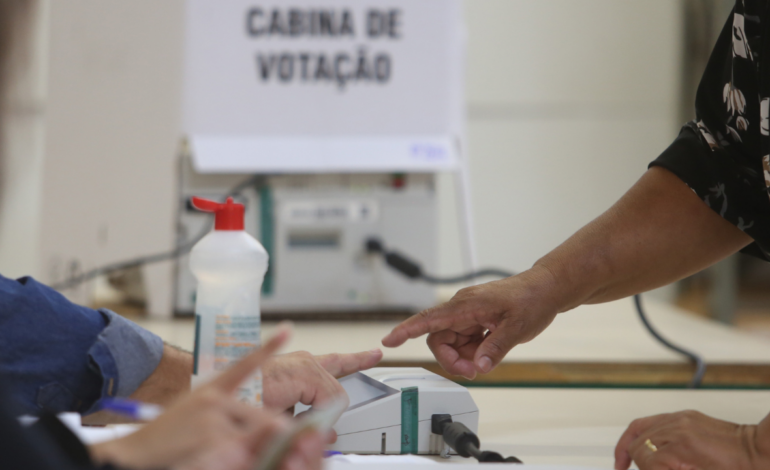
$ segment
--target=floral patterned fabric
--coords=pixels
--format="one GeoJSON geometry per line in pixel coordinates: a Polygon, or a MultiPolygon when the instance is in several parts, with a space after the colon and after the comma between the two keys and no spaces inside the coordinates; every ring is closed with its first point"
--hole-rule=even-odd
{"type": "Polygon", "coordinates": [[[770,148],[769,114],[770,108],[770,0],[738,0],[717,42],[700,83],[696,97],[696,120],[686,124],[673,144],[649,166],[662,166],[679,176],[710,208],[748,234],[756,241],[743,251],[770,260],[770,148]]]}

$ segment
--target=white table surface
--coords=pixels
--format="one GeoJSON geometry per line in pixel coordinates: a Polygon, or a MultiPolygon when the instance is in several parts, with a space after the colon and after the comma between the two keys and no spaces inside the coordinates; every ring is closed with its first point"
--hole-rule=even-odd
{"type": "MultiPolygon", "coordinates": [[[[583,389],[471,388],[471,393],[480,409],[480,436],[483,448],[518,457],[528,464],[577,465],[612,469],[615,443],[627,425],[635,418],[666,412],[695,409],[718,418],[741,423],[756,423],[770,411],[770,391],[716,391],[583,389]]],[[[550,328],[534,341],[517,347],[507,356],[506,361],[557,362],[683,362],[682,358],[662,347],[644,330],[636,315],[630,298],[606,304],[580,307],[571,312],[559,315],[550,328]]],[[[648,300],[645,304],[651,320],[666,337],[681,345],[700,352],[709,363],[739,363],[754,364],[770,362],[770,342],[709,320],[697,317],[669,305],[648,300]]],[[[365,350],[380,346],[379,340],[398,322],[343,322],[319,323],[296,322],[294,336],[286,350],[306,350],[316,354],[365,350]]],[[[186,348],[192,348],[194,328],[193,321],[142,320],[141,324],[170,342],[186,348]]],[[[398,349],[384,349],[385,359],[396,361],[433,359],[423,339],[416,339],[398,349]]],[[[269,335],[276,325],[268,323],[263,334],[269,335]]],[[[465,459],[453,458],[450,463],[469,462],[465,459]]]]}
{"type": "MultiPolygon", "coordinates": [[[[614,447],[620,436],[630,422],[641,417],[690,409],[697,410],[713,417],[741,424],[756,424],[770,412],[770,391],[659,390],[576,389],[494,388],[469,388],[470,392],[479,409],[479,434],[482,450],[492,450],[506,456],[515,455],[528,465],[582,466],[600,469],[612,469],[614,464],[614,447]]],[[[121,436],[136,429],[135,425],[122,425],[106,428],[81,428],[78,433],[82,439],[92,443],[121,436]]],[[[453,456],[449,461],[435,456],[433,460],[446,464],[475,464],[474,460],[453,456]]],[[[399,464],[399,468],[412,469],[410,465],[399,464]]]]}
{"type": "MultiPolygon", "coordinates": [[[[659,390],[573,389],[469,388],[470,392],[480,411],[479,432],[482,450],[492,450],[507,456],[514,455],[529,465],[582,466],[601,469],[612,469],[614,464],[614,447],[620,436],[630,422],[637,418],[663,413],[694,409],[716,418],[743,424],[756,424],[770,412],[770,391],[659,390]]],[[[122,436],[137,429],[135,425],[121,425],[105,428],[83,428],[76,430],[82,438],[91,443],[122,436]]],[[[475,464],[474,460],[455,456],[447,460],[434,456],[432,460],[446,464],[475,464]]],[[[399,464],[399,468],[410,469],[415,466],[399,464]]]]}
{"type": "MultiPolygon", "coordinates": [[[[572,311],[560,314],[549,328],[534,341],[517,347],[507,356],[506,361],[555,362],[684,362],[683,358],[661,346],[644,329],[629,298],[605,304],[582,306],[572,311]]],[[[650,319],[663,335],[676,343],[700,353],[709,363],[738,363],[753,364],[770,362],[770,341],[694,315],[667,304],[646,300],[645,305],[650,319]]],[[[381,338],[395,326],[398,322],[298,322],[294,324],[295,334],[285,351],[306,350],[314,354],[353,352],[379,347],[381,338]]],[[[189,349],[193,348],[194,322],[190,320],[147,320],[138,321],[141,325],[173,344],[189,349]]],[[[421,337],[395,349],[384,349],[384,359],[394,361],[419,360],[429,361],[434,358],[421,337]]],[[[264,334],[268,335],[275,329],[275,324],[265,324],[264,334]]]]}
{"type": "MultiPolygon", "coordinates": [[[[582,389],[538,389],[470,388],[471,393],[480,410],[479,436],[484,450],[494,450],[506,456],[515,455],[528,464],[579,465],[612,469],[614,464],[614,445],[629,423],[636,418],[670,412],[693,409],[724,420],[745,424],[757,424],[770,410],[770,391],[630,390],[582,389]]],[[[455,457],[450,460],[455,462],[468,460],[455,457]]]]}

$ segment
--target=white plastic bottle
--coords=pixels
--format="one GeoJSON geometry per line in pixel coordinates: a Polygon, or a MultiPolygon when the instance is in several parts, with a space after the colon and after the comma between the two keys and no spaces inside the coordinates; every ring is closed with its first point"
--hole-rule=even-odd
{"type": "MultiPolygon", "coordinates": [[[[215,229],[198,242],[193,248],[190,255],[190,267],[198,282],[195,307],[196,321],[194,364],[192,379],[193,388],[209,380],[219,372],[260,345],[260,301],[261,287],[268,264],[268,254],[261,244],[244,230],[244,206],[228,198],[224,204],[195,197],[191,201],[195,209],[215,213],[215,229]]],[[[238,399],[259,407],[262,403],[262,382],[261,371],[257,370],[252,377],[243,382],[238,392],[238,399]]]]}

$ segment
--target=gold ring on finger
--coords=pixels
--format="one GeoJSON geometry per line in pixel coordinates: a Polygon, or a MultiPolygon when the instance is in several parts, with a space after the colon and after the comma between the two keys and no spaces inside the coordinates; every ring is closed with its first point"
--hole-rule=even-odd
{"type": "Polygon", "coordinates": [[[647,439],[644,444],[653,452],[657,452],[658,448],[652,443],[650,439],[647,439]]]}

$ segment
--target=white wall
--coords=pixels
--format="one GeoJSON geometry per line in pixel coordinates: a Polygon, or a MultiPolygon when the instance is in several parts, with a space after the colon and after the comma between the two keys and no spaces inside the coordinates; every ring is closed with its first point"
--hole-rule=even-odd
{"type": "Polygon", "coordinates": [[[7,105],[3,108],[1,141],[2,147],[2,180],[0,184],[0,274],[10,277],[29,275],[40,276],[39,249],[42,203],[42,179],[45,135],[44,116],[47,87],[48,6],[47,2],[35,1],[31,5],[28,27],[17,43],[27,47],[16,51],[11,87],[8,91],[7,105]]]}
{"type": "MultiPolygon", "coordinates": [[[[468,69],[467,80],[469,155],[476,223],[473,228],[481,264],[522,270],[611,205],[642,173],[646,167],[674,138],[681,124],[676,122],[681,22],[679,1],[661,0],[622,2],[615,0],[468,0],[465,4],[468,33],[468,69]]],[[[45,105],[45,152],[28,150],[33,157],[20,172],[34,183],[10,186],[15,208],[0,210],[0,272],[11,276],[31,272],[50,282],[62,278],[72,260],[79,260],[82,269],[171,247],[174,239],[175,150],[179,132],[183,15],[183,0],[75,0],[48,2],[48,84],[45,105]],[[26,221],[24,232],[6,229],[8,216],[19,217],[25,207],[38,216],[26,221]]],[[[453,182],[447,174],[439,179],[440,208],[439,271],[451,274],[462,269],[453,182]]],[[[160,286],[170,273],[168,265],[150,269],[151,285],[160,286]]],[[[150,308],[165,312],[169,298],[150,308]]],[[[85,301],[85,289],[73,294],[76,300],[85,301]]]]}
{"type": "MultiPolygon", "coordinates": [[[[61,280],[74,259],[84,269],[140,255],[166,250],[173,246],[176,172],[176,147],[178,142],[183,25],[183,1],[69,0],[65,2],[51,2],[49,63],[44,184],[40,249],[43,279],[49,281],[61,280]]],[[[170,265],[152,267],[146,274],[152,277],[170,277],[170,265]]],[[[86,301],[84,291],[72,293],[75,300],[86,301]]],[[[153,310],[168,310],[168,305],[151,305],[153,310]]],[[[159,302],[169,304],[170,293],[159,302]]]]}
{"type": "MultiPolygon", "coordinates": [[[[467,96],[470,170],[473,184],[474,230],[480,264],[523,270],[606,209],[623,194],[675,137],[682,123],[677,122],[681,31],[680,2],[668,0],[621,2],[614,0],[471,0],[465,2],[468,42],[467,96]]],[[[451,178],[443,177],[440,184],[443,207],[441,212],[440,269],[447,274],[461,269],[453,212],[451,178]]]]}

